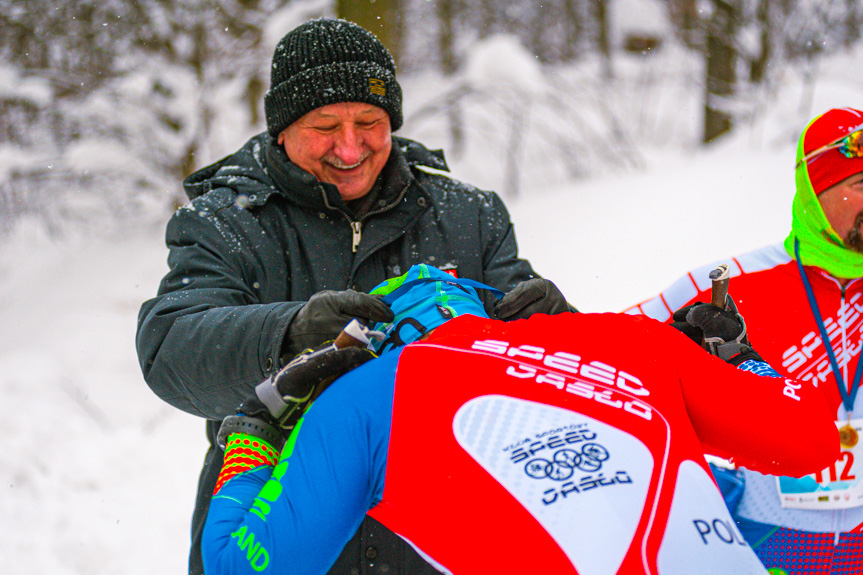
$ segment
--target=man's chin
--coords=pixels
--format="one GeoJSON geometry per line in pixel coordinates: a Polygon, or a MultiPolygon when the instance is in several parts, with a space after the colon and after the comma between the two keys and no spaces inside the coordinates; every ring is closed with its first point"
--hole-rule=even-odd
{"type": "Polygon", "coordinates": [[[342,198],[346,201],[357,199],[363,197],[371,188],[373,181],[369,183],[369,178],[362,174],[358,174],[354,175],[342,173],[329,173],[325,181],[337,187],[342,198]]]}
{"type": "Polygon", "coordinates": [[[367,194],[371,187],[370,185],[368,188],[359,184],[351,183],[339,183],[333,182],[339,190],[339,192],[344,201],[349,201],[361,198],[367,194]]]}

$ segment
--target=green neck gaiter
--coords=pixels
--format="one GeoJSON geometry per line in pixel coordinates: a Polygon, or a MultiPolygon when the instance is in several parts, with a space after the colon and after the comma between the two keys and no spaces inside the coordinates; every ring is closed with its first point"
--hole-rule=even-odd
{"type": "MultiPolygon", "coordinates": [[[[784,246],[790,257],[794,258],[794,237],[800,241],[799,253],[802,265],[819,267],[837,278],[856,278],[863,277],[863,255],[846,247],[843,241],[831,226],[824,213],[813,189],[805,164],[795,170],[796,193],[792,205],[792,221],[791,232],[784,242],[784,246]]],[[[805,130],[799,141],[797,156],[798,162],[803,156],[803,143],[805,130]]]]}

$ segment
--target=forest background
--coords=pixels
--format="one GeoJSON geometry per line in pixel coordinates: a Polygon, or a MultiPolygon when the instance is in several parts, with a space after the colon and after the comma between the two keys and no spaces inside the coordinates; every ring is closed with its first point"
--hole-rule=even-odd
{"type": "Polygon", "coordinates": [[[556,181],[643,167],[645,150],[659,146],[693,150],[740,125],[755,122],[775,100],[791,74],[799,76],[800,90],[794,97],[801,115],[809,114],[815,77],[824,57],[851,48],[861,40],[863,4],[857,0],[507,0],[100,0],[0,0],[0,234],[10,231],[21,218],[35,219],[50,233],[122,222],[151,213],[154,201],[169,210],[186,201],[177,183],[186,175],[226,155],[264,126],[262,105],[273,47],[285,32],[308,18],[337,15],[359,22],[380,36],[396,57],[400,78],[407,83],[405,136],[432,134],[456,168],[478,144],[495,150],[497,174],[473,183],[495,189],[512,198],[546,179],[556,181]],[[482,77],[470,72],[479,66],[487,69],[482,77]],[[532,61],[520,66],[519,55],[532,61]],[[515,63],[505,60],[517,50],[515,63]]]}

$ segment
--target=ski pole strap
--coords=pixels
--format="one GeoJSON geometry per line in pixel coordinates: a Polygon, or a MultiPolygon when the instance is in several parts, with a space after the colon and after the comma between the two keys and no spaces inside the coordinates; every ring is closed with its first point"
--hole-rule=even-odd
{"type": "Polygon", "coordinates": [[[799,254],[799,240],[795,236],[794,243],[795,260],[809,301],[810,307],[819,330],[822,341],[828,356],[833,374],[846,411],[850,414],[852,412],[863,372],[863,357],[858,357],[857,366],[850,390],[846,390],[846,385],[824,324],[813,290],[804,270],[799,254]]]}

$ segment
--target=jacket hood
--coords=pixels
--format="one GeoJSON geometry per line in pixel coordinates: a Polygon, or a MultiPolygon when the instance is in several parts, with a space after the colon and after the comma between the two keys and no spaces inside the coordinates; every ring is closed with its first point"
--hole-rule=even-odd
{"type": "Polygon", "coordinates": [[[804,142],[808,129],[817,118],[805,128],[798,142],[796,160],[799,165],[795,170],[796,193],[792,203],[792,223],[791,230],[784,242],[785,249],[791,258],[795,258],[795,238],[799,243],[799,255],[802,265],[821,268],[837,278],[854,278],[863,277],[863,255],[848,248],[843,240],[832,227],[824,213],[813,187],[806,162],[800,163],[805,154],[804,149],[804,142]]]}

